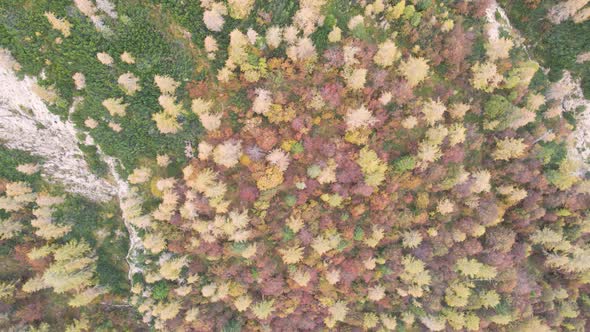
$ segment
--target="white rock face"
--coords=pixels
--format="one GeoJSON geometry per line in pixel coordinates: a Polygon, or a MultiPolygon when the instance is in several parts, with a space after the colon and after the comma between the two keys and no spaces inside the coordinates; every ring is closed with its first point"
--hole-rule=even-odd
{"type": "MultiPolygon", "coordinates": [[[[590,100],[584,98],[580,80],[573,78],[570,72],[566,70],[562,79],[551,86],[546,97],[549,100],[558,101],[563,112],[574,112],[577,124],[576,128],[571,137],[572,141],[568,149],[568,156],[578,161],[580,166],[580,174],[590,171],[590,100]],[[583,109],[579,113],[577,109],[583,109]]],[[[504,10],[500,7],[496,1],[493,1],[487,9],[486,12],[487,27],[486,31],[488,39],[496,41],[499,37],[499,31],[501,27],[507,30],[518,44],[528,53],[524,40],[517,30],[512,27],[508,18],[504,10]],[[496,12],[500,15],[501,21],[496,20],[496,12]]],[[[586,61],[586,58],[590,59],[590,52],[579,55],[580,63],[586,61]]],[[[541,69],[548,73],[548,69],[541,67],[541,69]]]]}
{"type": "MultiPolygon", "coordinates": [[[[0,50],[0,68],[0,143],[12,149],[22,150],[43,158],[41,174],[49,181],[62,184],[68,192],[79,194],[96,201],[107,201],[118,196],[119,203],[128,198],[130,194],[129,186],[125,180],[120,177],[115,168],[118,160],[104,154],[97,145],[99,155],[107,164],[114,180],[114,184],[92,174],[78,146],[77,132],[72,123],[68,121],[64,122],[57,116],[51,113],[41,99],[31,91],[31,87],[35,80],[29,77],[22,80],[18,79],[12,69],[15,63],[10,59],[8,54],[0,50]]],[[[130,245],[126,258],[129,268],[128,276],[130,280],[135,273],[143,271],[135,263],[135,259],[141,247],[141,242],[135,228],[124,218],[125,225],[129,233],[130,245]]],[[[91,137],[87,136],[86,144],[94,145],[91,137]]]]}
{"type": "Polygon", "coordinates": [[[107,201],[117,195],[117,188],[107,181],[92,174],[79,148],[75,129],[72,123],[63,121],[57,116],[51,113],[41,99],[31,91],[31,87],[35,80],[28,77],[20,81],[11,68],[4,66],[0,63],[0,142],[8,148],[22,150],[43,158],[42,169],[42,175],[50,181],[56,183],[61,183],[67,191],[79,194],[96,201],[107,201]]]}
{"type": "Polygon", "coordinates": [[[569,71],[565,71],[561,80],[553,84],[550,88],[549,97],[560,102],[560,106],[564,112],[574,112],[576,120],[576,127],[573,133],[574,137],[574,141],[575,151],[572,151],[573,156],[577,157],[583,166],[584,171],[590,171],[590,100],[584,99],[583,91],[581,87],[581,83],[579,79],[574,79],[569,71]],[[579,112],[580,108],[583,111],[579,112]]]}

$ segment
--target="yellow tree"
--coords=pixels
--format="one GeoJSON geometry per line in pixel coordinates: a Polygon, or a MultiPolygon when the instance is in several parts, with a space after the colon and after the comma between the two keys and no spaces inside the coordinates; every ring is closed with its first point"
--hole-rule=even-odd
{"type": "Polygon", "coordinates": [[[407,80],[409,84],[413,87],[417,85],[423,81],[428,75],[429,69],[428,61],[420,57],[416,58],[412,56],[409,59],[401,63],[400,68],[401,73],[407,80]]]}
{"type": "Polygon", "coordinates": [[[494,160],[507,160],[522,157],[527,147],[527,145],[523,143],[523,139],[506,138],[496,142],[496,148],[492,154],[494,160]]]}

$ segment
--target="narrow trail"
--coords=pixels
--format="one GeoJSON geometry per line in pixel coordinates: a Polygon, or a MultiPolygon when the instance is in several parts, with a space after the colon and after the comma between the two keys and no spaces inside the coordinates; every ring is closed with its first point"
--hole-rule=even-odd
{"type": "MultiPolygon", "coordinates": [[[[126,256],[126,260],[129,267],[128,278],[131,284],[133,284],[132,279],[134,274],[143,272],[141,268],[137,265],[135,261],[138,251],[142,246],[141,240],[135,228],[126,217],[124,212],[122,218],[129,235],[129,248],[126,256]]],[[[117,185],[117,195],[120,208],[123,208],[125,200],[129,199],[131,195],[129,184],[120,176],[116,170],[116,167],[118,160],[103,153],[99,146],[97,145],[99,155],[102,159],[109,167],[110,173],[113,177],[117,185]]]]}

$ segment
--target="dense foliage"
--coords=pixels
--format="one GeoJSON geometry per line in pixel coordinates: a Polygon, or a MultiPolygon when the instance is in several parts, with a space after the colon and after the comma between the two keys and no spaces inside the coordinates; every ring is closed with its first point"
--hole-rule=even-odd
{"type": "MultiPolygon", "coordinates": [[[[231,331],[367,330],[372,331],[466,330],[471,331],[581,331],[589,328],[590,298],[590,189],[584,165],[573,145],[574,119],[562,105],[564,97],[505,24],[498,23],[500,12],[488,12],[493,1],[275,1],[121,1],[112,9],[104,0],[40,1],[7,0],[0,4],[0,42],[19,63],[19,73],[42,75],[40,93],[57,113],[71,119],[91,135],[105,153],[119,158],[133,191],[121,204],[121,214],[140,235],[141,253],[136,259],[142,270],[133,275],[129,298],[146,324],[158,330],[231,331]]],[[[45,201],[12,169],[33,161],[19,155],[19,163],[9,162],[0,186],[3,223],[21,225],[0,240],[7,261],[25,260],[13,274],[0,275],[0,295],[41,304],[52,295],[60,299],[62,308],[85,325],[78,330],[92,329],[91,313],[99,298],[118,298],[128,291],[119,267],[125,263],[124,243],[112,245],[120,236],[117,210],[72,197],[57,200],[43,223],[31,221],[45,201]],[[55,284],[50,272],[63,269],[64,256],[83,268],[85,278],[55,284]],[[32,248],[46,248],[42,264],[30,258],[32,248]],[[37,226],[52,227],[51,236],[31,235],[37,226]]],[[[563,59],[552,38],[541,39],[543,64],[558,69],[573,69],[572,57],[581,54],[586,35],[579,31],[563,59]]],[[[27,322],[18,306],[2,299],[9,324],[38,326],[43,319],[55,324],[55,314],[27,322]]],[[[95,149],[82,146],[89,164],[99,176],[107,172],[95,149]]],[[[589,26],[575,12],[564,24],[582,32],[589,26]]],[[[524,13],[521,3],[539,7],[536,1],[519,1],[509,10],[524,13]]]]}
{"type": "Polygon", "coordinates": [[[0,262],[2,266],[0,274],[0,296],[2,316],[0,326],[3,330],[31,330],[35,327],[42,331],[67,330],[74,331],[76,326],[81,328],[106,331],[116,326],[120,328],[134,328],[136,312],[125,305],[124,310],[110,311],[111,306],[117,307],[126,300],[129,289],[125,268],[121,261],[127,251],[127,240],[115,206],[102,206],[79,197],[63,193],[62,189],[47,183],[40,178],[37,165],[40,161],[18,151],[0,148],[0,160],[3,166],[0,172],[0,262]],[[102,304],[95,303],[98,296],[102,298],[102,304]]]}

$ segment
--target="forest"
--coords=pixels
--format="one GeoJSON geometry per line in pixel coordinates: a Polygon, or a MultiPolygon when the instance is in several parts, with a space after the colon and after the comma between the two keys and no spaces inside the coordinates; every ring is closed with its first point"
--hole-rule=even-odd
{"type": "Polygon", "coordinates": [[[220,331],[224,332],[253,331],[467,331],[590,331],[590,0],[0,0],[0,331],[220,331]]]}

